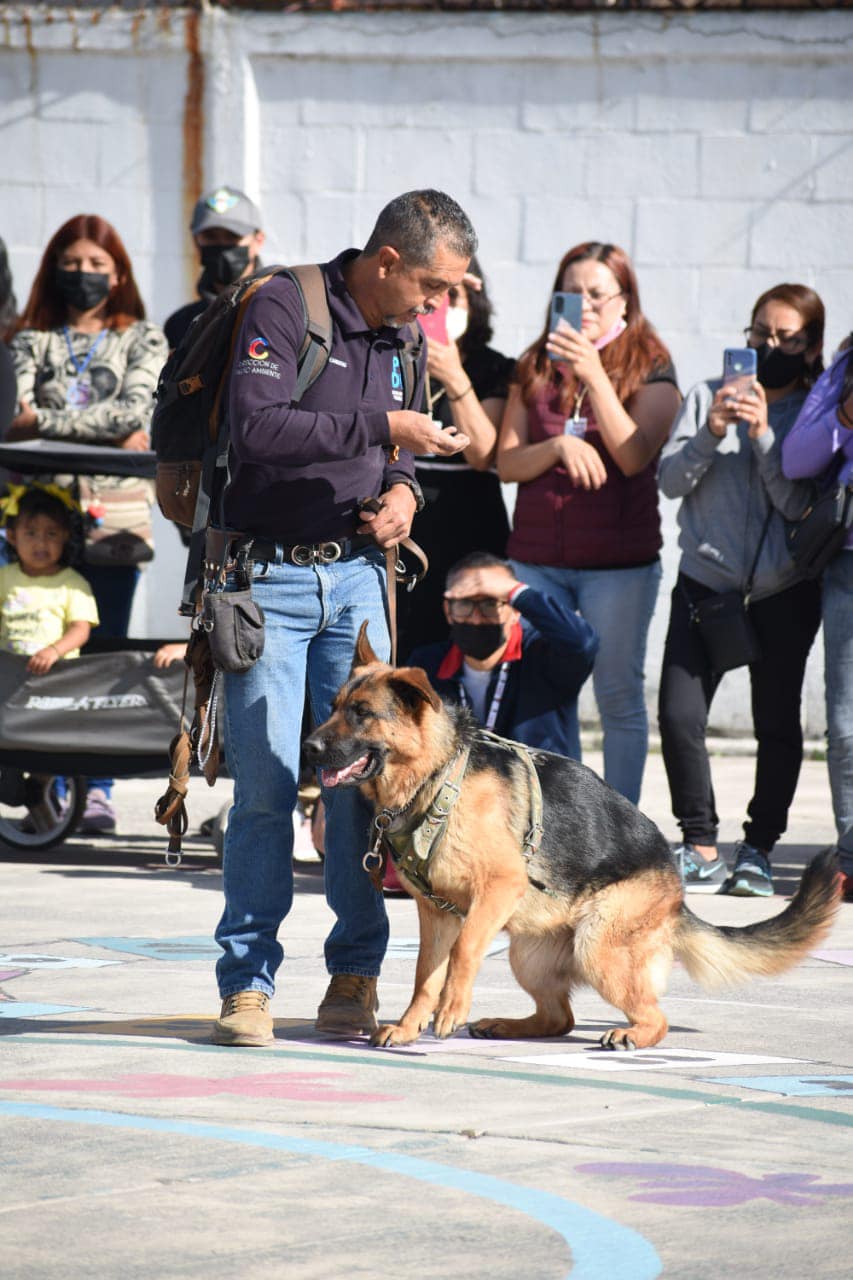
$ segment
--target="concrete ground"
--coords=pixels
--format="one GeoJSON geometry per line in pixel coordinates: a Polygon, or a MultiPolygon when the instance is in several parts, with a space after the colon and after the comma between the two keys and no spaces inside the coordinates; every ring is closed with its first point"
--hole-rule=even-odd
{"type": "MultiPolygon", "coordinates": [[[[311,1021],[326,984],[321,947],[331,919],[322,894],[322,871],[300,830],[296,905],[282,932],[287,954],[275,1002],[276,1044],[268,1049],[225,1049],[208,1044],[209,1022],[217,1010],[211,936],[221,908],[221,877],[208,842],[191,836],[180,869],[165,867],[163,834],[150,818],[161,780],[130,780],[115,787],[121,826],[116,837],[72,840],[40,856],[0,850],[0,1132],[2,1136],[0,1271],[11,1280],[156,1280],[228,1274],[244,1277],[507,1280],[639,1280],[646,1277],[846,1277],[850,1275],[853,905],[843,905],[830,938],[791,973],[732,991],[704,993],[677,967],[663,1002],[672,1029],[659,1049],[612,1055],[595,1048],[601,1032],[622,1017],[586,989],[574,999],[577,1028],[567,1040],[511,1043],[431,1039],[389,1052],[317,1038],[311,1021]]],[[[690,908],[714,923],[741,926],[782,911],[804,863],[833,837],[825,764],[807,760],[785,840],[776,851],[777,897],[762,901],[691,895],[690,908]]],[[[414,972],[417,915],[409,899],[388,900],[393,938],[380,983],[381,1017],[393,1020],[407,1004],[414,972]]],[[[720,755],[714,765],[724,853],[738,836],[754,764],[748,756],[720,755]]],[[[478,976],[472,1016],[529,1011],[499,939],[478,976]]],[[[642,807],[674,838],[660,756],[650,756],[642,807]]],[[[189,798],[192,829],[227,800],[228,785],[197,782],[189,798]]]]}

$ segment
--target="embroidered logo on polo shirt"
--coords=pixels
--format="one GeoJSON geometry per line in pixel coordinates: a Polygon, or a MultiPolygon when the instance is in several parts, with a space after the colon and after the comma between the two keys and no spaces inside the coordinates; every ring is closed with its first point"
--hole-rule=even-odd
{"type": "Polygon", "coordinates": [[[398,355],[394,354],[392,362],[391,379],[391,387],[392,397],[397,401],[402,401],[403,397],[403,384],[400,360],[398,355]]]}
{"type": "Polygon", "coordinates": [[[267,360],[269,357],[269,345],[265,339],[259,336],[253,339],[248,346],[248,354],[251,359],[256,360],[267,360]]]}

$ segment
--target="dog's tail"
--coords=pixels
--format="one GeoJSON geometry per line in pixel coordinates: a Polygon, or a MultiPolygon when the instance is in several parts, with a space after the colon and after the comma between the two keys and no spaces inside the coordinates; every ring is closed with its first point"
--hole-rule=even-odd
{"type": "Polygon", "coordinates": [[[794,965],[827,935],[840,902],[839,867],[836,851],[830,848],[821,853],[807,866],[796,894],[785,910],[777,916],[743,927],[717,927],[695,916],[686,906],[682,906],[673,946],[675,953],[683,962],[690,976],[703,987],[712,988],[736,984],[751,976],[779,974],[794,965]]]}

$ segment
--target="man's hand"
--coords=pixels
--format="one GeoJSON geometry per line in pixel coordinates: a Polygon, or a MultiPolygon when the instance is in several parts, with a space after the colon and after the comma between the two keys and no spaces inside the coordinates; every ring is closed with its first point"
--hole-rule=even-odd
{"type": "Polygon", "coordinates": [[[453,579],[444,594],[444,599],[489,598],[505,602],[513,590],[521,584],[509,570],[500,565],[490,565],[464,570],[453,579]]]}
{"type": "Polygon", "coordinates": [[[363,532],[370,533],[380,547],[385,548],[395,546],[404,538],[408,536],[417,505],[414,494],[406,484],[396,484],[382,494],[380,511],[376,512],[364,510],[360,513],[363,532]]]}
{"type": "Polygon", "coordinates": [[[467,448],[470,442],[469,437],[452,428],[443,429],[440,425],[435,424],[429,416],[409,410],[395,410],[387,413],[391,443],[405,448],[416,454],[433,454],[441,456],[449,456],[467,448]]]}

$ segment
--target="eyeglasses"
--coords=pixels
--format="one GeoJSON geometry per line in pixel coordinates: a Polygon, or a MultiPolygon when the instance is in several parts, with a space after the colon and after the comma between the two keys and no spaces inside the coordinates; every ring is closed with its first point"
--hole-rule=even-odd
{"type": "Polygon", "coordinates": [[[501,610],[506,607],[506,602],[497,599],[486,597],[472,597],[468,598],[447,599],[448,610],[452,618],[459,620],[465,620],[471,617],[476,609],[480,613],[481,617],[489,621],[499,621],[501,616],[501,610]]]}
{"type": "Polygon", "coordinates": [[[593,310],[600,311],[610,301],[623,296],[623,291],[619,291],[611,295],[605,295],[598,290],[593,290],[572,289],[564,291],[581,297],[587,301],[593,310]]]}
{"type": "Polygon", "coordinates": [[[759,347],[766,343],[771,342],[778,346],[783,353],[792,355],[801,353],[806,350],[809,340],[808,334],[803,330],[793,334],[779,333],[773,331],[762,325],[753,324],[744,328],[744,333],[748,342],[755,347],[759,347]]]}

